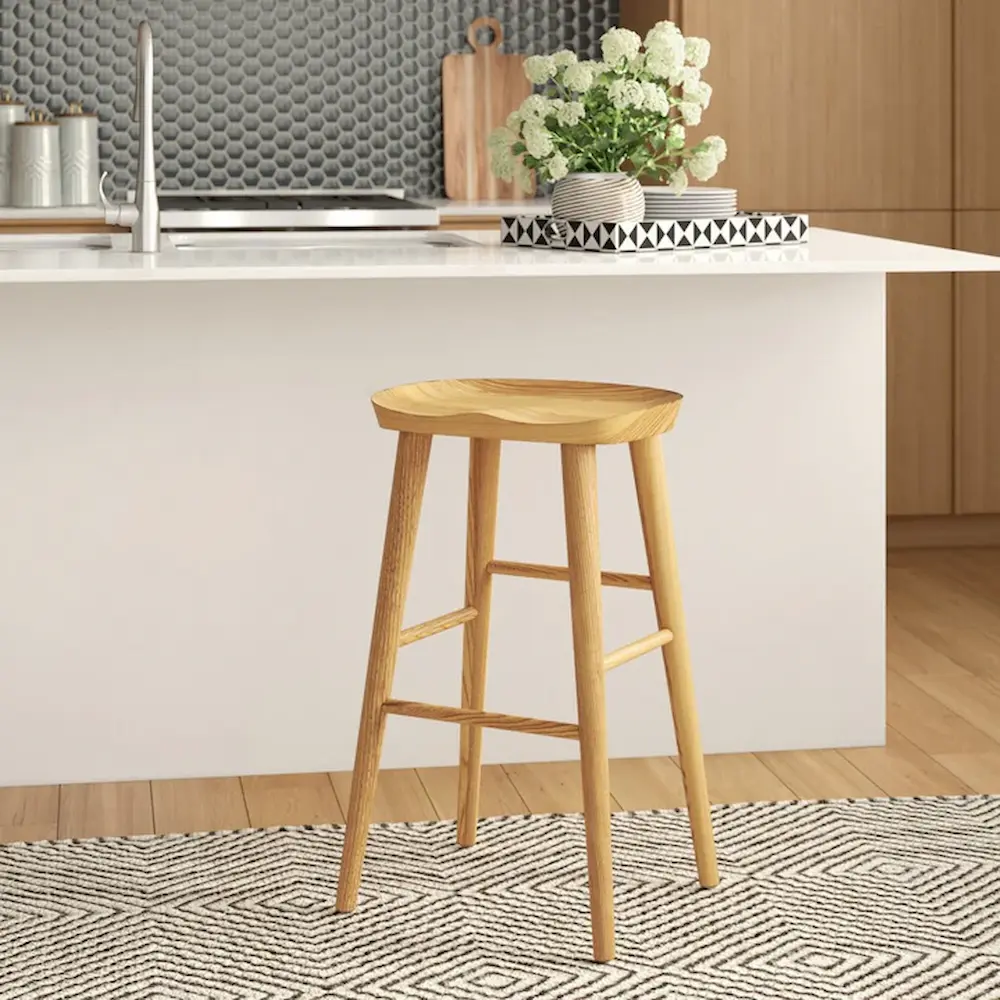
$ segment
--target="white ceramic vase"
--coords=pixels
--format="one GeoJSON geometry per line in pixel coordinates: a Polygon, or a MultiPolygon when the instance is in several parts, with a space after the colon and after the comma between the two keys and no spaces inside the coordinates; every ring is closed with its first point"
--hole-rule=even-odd
{"type": "Polygon", "coordinates": [[[638,179],[624,173],[574,173],[555,182],[552,198],[552,216],[556,219],[573,221],[630,223],[643,220],[645,213],[644,193],[638,179]]]}

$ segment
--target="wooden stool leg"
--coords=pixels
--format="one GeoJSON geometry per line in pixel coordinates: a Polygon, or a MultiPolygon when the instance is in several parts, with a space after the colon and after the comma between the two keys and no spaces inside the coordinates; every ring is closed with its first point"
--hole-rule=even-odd
{"type": "MultiPolygon", "coordinates": [[[[487,568],[494,554],[501,445],[499,440],[471,439],[470,446],[465,605],[477,608],[478,616],[464,625],[463,649],[462,708],[484,709],[492,578],[487,568]]],[[[458,844],[472,846],[476,839],[481,777],[482,726],[461,725],[457,833],[458,844]]]]}
{"type": "Polygon", "coordinates": [[[662,649],[699,877],[702,887],[714,887],[719,881],[707,785],[673,535],[661,441],[656,437],[631,443],[630,448],[645,544],[659,628],[670,628],[674,638],[662,649]]]}
{"type": "Polygon", "coordinates": [[[600,962],[612,961],[615,955],[609,766],[607,750],[601,584],[597,504],[597,477],[596,448],[592,445],[562,445],[562,462],[567,544],[586,833],[594,959],[600,962]]]}
{"type": "Polygon", "coordinates": [[[337,911],[350,912],[356,907],[362,867],[378,773],[385,722],[384,703],[390,695],[395,667],[432,439],[429,435],[401,432],[399,436],[392,490],[389,508],[354,768],[337,897],[337,911]]]}

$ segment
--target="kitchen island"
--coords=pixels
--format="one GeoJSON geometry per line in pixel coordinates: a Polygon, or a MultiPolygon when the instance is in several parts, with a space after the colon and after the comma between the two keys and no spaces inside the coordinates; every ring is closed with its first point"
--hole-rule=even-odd
{"type": "MultiPolygon", "coordinates": [[[[0,785],[349,769],[352,758],[396,440],[376,427],[367,397],[391,383],[450,377],[537,377],[634,382],[673,388],[687,396],[677,425],[665,440],[706,752],[874,745],[884,740],[885,274],[896,272],[998,271],[1000,259],[815,229],[809,246],[615,257],[501,247],[495,234],[466,233],[458,245],[428,245],[418,238],[357,241],[323,249],[253,248],[171,250],[155,257],[70,247],[0,249],[0,785]]],[[[575,713],[567,590],[556,583],[501,578],[495,586],[488,708],[568,721],[575,713]]],[[[440,438],[434,445],[406,621],[420,621],[460,606],[464,574],[466,442],[440,438]]],[[[565,564],[558,452],[546,446],[509,444],[503,454],[497,558],[565,564]]],[[[609,743],[615,757],[674,752],[662,665],[652,655],[608,680],[609,743]]],[[[625,448],[600,450],[603,564],[609,569],[643,571],[642,541],[625,448]]],[[[459,699],[461,635],[453,631],[401,653],[395,696],[453,705],[459,699]]],[[[384,767],[453,764],[458,758],[454,729],[395,717],[388,726],[384,767]]],[[[648,594],[605,591],[607,648],[651,631],[654,616],[648,594]]],[[[563,741],[488,731],[487,761],[560,759],[577,751],[563,741]]]]}

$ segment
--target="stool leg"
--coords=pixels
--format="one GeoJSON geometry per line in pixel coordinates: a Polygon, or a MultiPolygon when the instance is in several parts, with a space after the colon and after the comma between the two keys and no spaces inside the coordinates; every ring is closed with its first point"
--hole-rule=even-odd
{"type": "MultiPolygon", "coordinates": [[[[462,708],[484,709],[492,578],[487,568],[494,554],[501,445],[499,440],[471,439],[470,448],[465,604],[478,610],[478,616],[464,625],[463,649],[462,708]]],[[[482,726],[461,725],[457,833],[458,844],[471,847],[476,840],[481,778],[482,726]]]]}
{"type": "Polygon", "coordinates": [[[432,439],[430,435],[401,432],[399,436],[392,490],[389,508],[354,768],[337,897],[337,911],[350,912],[356,907],[362,867],[377,780],[385,722],[383,706],[391,691],[406,598],[432,439]]]}
{"type": "Polygon", "coordinates": [[[673,633],[673,640],[662,648],[672,712],[700,883],[705,887],[717,886],[719,878],[694,688],[677,565],[661,440],[656,437],[631,443],[630,448],[643,532],[659,629],[668,627],[673,633]]]}
{"type": "Polygon", "coordinates": [[[570,591],[586,833],[594,960],[601,962],[613,960],[615,951],[609,767],[607,749],[600,556],[598,531],[596,447],[591,445],[562,445],[562,464],[570,591]]]}

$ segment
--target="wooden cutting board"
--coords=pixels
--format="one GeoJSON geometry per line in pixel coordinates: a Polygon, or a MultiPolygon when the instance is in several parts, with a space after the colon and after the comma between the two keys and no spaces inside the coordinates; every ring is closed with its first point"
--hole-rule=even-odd
{"type": "Polygon", "coordinates": [[[519,199],[533,197],[533,192],[523,192],[515,184],[498,180],[492,175],[487,141],[491,131],[504,123],[507,117],[533,90],[524,73],[522,56],[503,54],[497,50],[504,36],[499,21],[491,17],[479,17],[470,24],[466,35],[474,53],[450,54],[444,57],[442,65],[442,96],[445,188],[447,197],[458,200],[519,199]],[[493,32],[491,44],[479,44],[478,33],[486,27],[493,32]]]}

